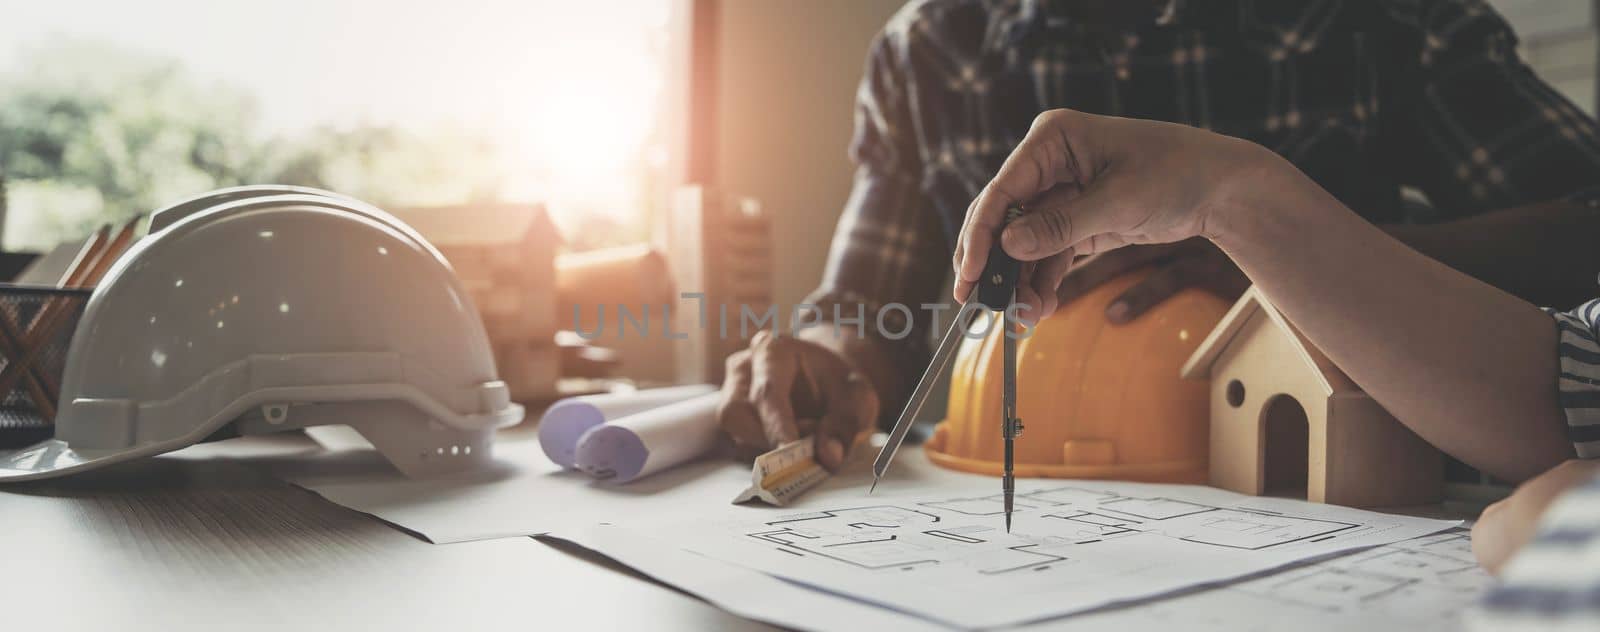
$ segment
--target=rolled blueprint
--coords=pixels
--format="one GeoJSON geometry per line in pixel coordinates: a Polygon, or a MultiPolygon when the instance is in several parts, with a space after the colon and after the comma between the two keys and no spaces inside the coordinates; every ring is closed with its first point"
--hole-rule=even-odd
{"type": "Polygon", "coordinates": [[[578,469],[597,477],[620,483],[630,481],[697,458],[713,450],[718,439],[719,427],[715,415],[719,394],[709,393],[685,401],[623,417],[591,429],[579,439],[574,460],[578,469]]]}
{"type": "Polygon", "coordinates": [[[642,390],[626,393],[608,393],[562,399],[551,405],[542,416],[538,428],[538,434],[542,449],[552,461],[565,468],[575,468],[574,458],[576,447],[581,437],[593,428],[625,416],[680,402],[716,391],[712,385],[697,384],[693,385],[642,390]]]}

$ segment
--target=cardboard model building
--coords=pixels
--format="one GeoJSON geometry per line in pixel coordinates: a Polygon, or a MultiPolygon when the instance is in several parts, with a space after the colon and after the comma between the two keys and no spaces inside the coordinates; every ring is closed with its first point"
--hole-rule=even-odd
{"type": "Polygon", "coordinates": [[[560,361],[554,338],[557,329],[555,259],[562,238],[541,204],[488,204],[392,209],[393,213],[415,228],[447,258],[479,312],[495,353],[497,366],[514,399],[528,400],[555,395],[560,361]]]}
{"type": "Polygon", "coordinates": [[[1184,378],[1210,380],[1210,439],[1209,480],[1212,485],[1241,493],[1301,497],[1314,502],[1370,507],[1433,503],[1442,497],[1442,454],[1402,425],[1302,336],[1256,287],[1244,294],[1182,367],[1184,378]]]}
{"type": "MultiPolygon", "coordinates": [[[[759,317],[773,307],[773,271],[772,254],[774,239],[771,218],[757,200],[699,186],[686,186],[676,191],[667,242],[667,252],[674,283],[679,292],[701,292],[705,313],[692,301],[682,302],[674,313],[675,331],[689,333],[688,338],[674,345],[677,383],[722,383],[726,357],[749,344],[740,325],[746,311],[759,317]],[[724,321],[728,327],[726,336],[721,329],[724,321]]],[[[779,323],[788,317],[778,313],[779,323]]]]}

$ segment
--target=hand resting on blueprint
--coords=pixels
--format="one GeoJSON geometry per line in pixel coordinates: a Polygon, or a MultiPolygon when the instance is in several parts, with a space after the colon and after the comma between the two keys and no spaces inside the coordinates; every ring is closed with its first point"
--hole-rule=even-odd
{"type": "Polygon", "coordinates": [[[1186,126],[1057,110],[1042,114],[993,179],[971,204],[955,250],[956,296],[964,296],[977,281],[1008,206],[1022,204],[1026,212],[999,235],[1005,251],[1026,263],[1017,301],[1030,303],[1059,290],[1076,257],[1106,253],[1131,244],[1171,243],[1197,237],[1209,240],[1227,254],[1303,333],[1359,385],[1422,438],[1468,463],[1506,481],[1523,481],[1574,456],[1574,446],[1565,438],[1566,419],[1558,403],[1557,326],[1537,307],[1416,252],[1357,215],[1281,157],[1253,143],[1186,126]]]}
{"type": "Polygon", "coordinates": [[[873,427],[879,411],[879,398],[870,381],[852,366],[840,351],[802,337],[778,336],[765,329],[753,337],[750,347],[729,356],[718,414],[719,422],[743,457],[750,458],[804,436],[813,436],[818,463],[832,472],[843,464],[856,435],[873,427]]]}

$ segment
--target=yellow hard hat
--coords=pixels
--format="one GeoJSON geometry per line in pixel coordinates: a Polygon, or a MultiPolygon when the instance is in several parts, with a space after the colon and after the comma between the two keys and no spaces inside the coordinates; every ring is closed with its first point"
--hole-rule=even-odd
{"type": "MultiPolygon", "coordinates": [[[[1203,483],[1207,479],[1209,388],[1205,382],[1180,379],[1180,367],[1226,312],[1230,303],[1199,289],[1184,290],[1124,325],[1109,324],[1103,314],[1109,303],[1151,272],[1142,268],[1113,279],[1060,309],[1036,327],[1031,337],[1018,341],[1017,409],[1026,431],[1015,443],[1015,473],[1025,477],[1118,479],[1163,482],[1203,483]]],[[[1000,421],[1002,373],[1000,328],[995,327],[986,338],[964,340],[954,362],[947,415],[924,448],[934,463],[962,471],[1000,475],[1003,444],[1000,421]]],[[[975,333],[985,329],[985,318],[974,319],[975,333]]]]}

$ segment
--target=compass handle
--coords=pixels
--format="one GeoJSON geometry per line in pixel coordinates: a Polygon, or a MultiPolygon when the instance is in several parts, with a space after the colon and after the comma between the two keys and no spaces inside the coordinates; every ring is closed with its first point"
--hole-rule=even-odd
{"type": "Polygon", "coordinates": [[[1005,252],[1000,241],[1001,234],[1006,226],[1022,214],[1022,209],[1016,206],[1007,209],[1005,221],[996,230],[983,272],[977,287],[977,300],[993,311],[1005,311],[1014,300],[1020,273],[1020,262],[1005,252]]]}

